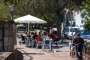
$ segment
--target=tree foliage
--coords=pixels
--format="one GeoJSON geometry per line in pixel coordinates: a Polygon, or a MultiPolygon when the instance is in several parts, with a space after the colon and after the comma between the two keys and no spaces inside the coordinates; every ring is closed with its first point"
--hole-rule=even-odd
{"type": "Polygon", "coordinates": [[[82,4],[81,8],[83,9],[81,15],[83,19],[84,17],[85,22],[84,27],[86,30],[90,30],[90,26],[89,28],[90,24],[90,8],[89,4],[90,4],[89,0],[85,0],[87,1],[83,1],[82,4]]]}
{"type": "Polygon", "coordinates": [[[89,4],[90,4],[89,0],[85,0],[87,1],[83,1],[82,4],[81,8],[83,9],[82,12],[81,16],[84,18],[88,19],[89,17],[90,19],[90,8],[89,4]]]}
{"type": "Polygon", "coordinates": [[[85,19],[85,23],[84,26],[86,30],[90,30],[90,19],[86,20],[85,19]]]}
{"type": "Polygon", "coordinates": [[[61,31],[61,24],[64,20],[63,17],[64,19],[63,11],[65,7],[69,9],[70,11],[74,9],[77,9],[78,11],[79,6],[80,8],[81,2],[84,0],[1,0],[5,3],[2,3],[8,6],[13,4],[15,8],[14,16],[18,16],[16,15],[20,16],[24,15],[29,14],[36,16],[40,18],[48,21],[48,25],[49,24],[53,21],[52,20],[56,21],[58,30],[58,34],[60,34],[57,36],[62,36],[60,35],[61,33],[60,29],[61,31]]]}
{"type": "Polygon", "coordinates": [[[77,5],[80,6],[82,1],[84,0],[79,0],[81,1],[77,0],[73,1],[75,0],[0,0],[0,2],[6,5],[6,6],[13,5],[11,4],[15,5],[15,13],[13,14],[17,15],[21,15],[20,16],[24,15],[29,14],[35,15],[43,19],[48,20],[54,20],[52,19],[57,17],[57,13],[59,17],[61,17],[60,14],[60,12],[61,14],[60,9],[61,11],[66,4],[70,10],[71,9],[73,8],[73,9],[77,7],[77,5]]]}
{"type": "Polygon", "coordinates": [[[0,3],[0,20],[10,20],[10,15],[8,7],[6,6],[2,3],[0,3]]]}

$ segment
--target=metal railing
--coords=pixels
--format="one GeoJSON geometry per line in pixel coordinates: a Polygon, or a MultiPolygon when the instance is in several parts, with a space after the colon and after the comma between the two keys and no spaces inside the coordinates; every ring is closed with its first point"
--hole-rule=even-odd
{"type": "Polygon", "coordinates": [[[83,55],[84,53],[85,55],[85,44],[80,43],[78,44],[74,44],[73,53],[75,60],[77,60],[77,58],[80,59],[82,59],[83,55]]]}

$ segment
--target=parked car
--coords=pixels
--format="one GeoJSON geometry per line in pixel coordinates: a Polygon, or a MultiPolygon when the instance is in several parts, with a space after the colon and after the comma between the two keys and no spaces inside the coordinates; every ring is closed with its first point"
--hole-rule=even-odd
{"type": "Polygon", "coordinates": [[[75,33],[76,32],[80,29],[77,27],[65,27],[63,31],[65,38],[71,39],[75,33]]]}
{"type": "Polygon", "coordinates": [[[67,33],[68,35],[68,32],[66,28],[64,28],[61,35],[62,36],[66,39],[69,39],[67,33]]]}
{"type": "Polygon", "coordinates": [[[17,27],[17,29],[26,29],[26,26],[23,24],[18,24],[17,27]]]}
{"type": "Polygon", "coordinates": [[[76,34],[77,33],[79,33],[80,34],[82,38],[89,40],[90,40],[90,31],[84,30],[78,30],[78,32],[75,33],[74,37],[76,34]]]}

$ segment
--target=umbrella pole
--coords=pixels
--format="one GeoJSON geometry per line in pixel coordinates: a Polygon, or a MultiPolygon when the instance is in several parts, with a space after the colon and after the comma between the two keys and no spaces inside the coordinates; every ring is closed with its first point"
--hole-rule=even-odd
{"type": "Polygon", "coordinates": [[[29,30],[29,22],[28,24],[28,32],[29,30]]]}

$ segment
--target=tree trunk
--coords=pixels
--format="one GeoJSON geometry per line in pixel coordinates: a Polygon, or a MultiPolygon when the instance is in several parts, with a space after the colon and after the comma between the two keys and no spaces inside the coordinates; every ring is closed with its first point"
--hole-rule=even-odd
{"type": "Polygon", "coordinates": [[[57,35],[59,40],[61,40],[61,22],[57,21],[57,35]]]}
{"type": "Polygon", "coordinates": [[[51,26],[52,26],[50,21],[48,21],[47,24],[47,31],[49,34],[49,30],[51,26]]]}
{"type": "Polygon", "coordinates": [[[63,18],[64,18],[62,13],[62,9],[59,9],[56,11],[57,15],[57,31],[58,39],[61,40],[61,24],[63,20],[63,18]]]}

